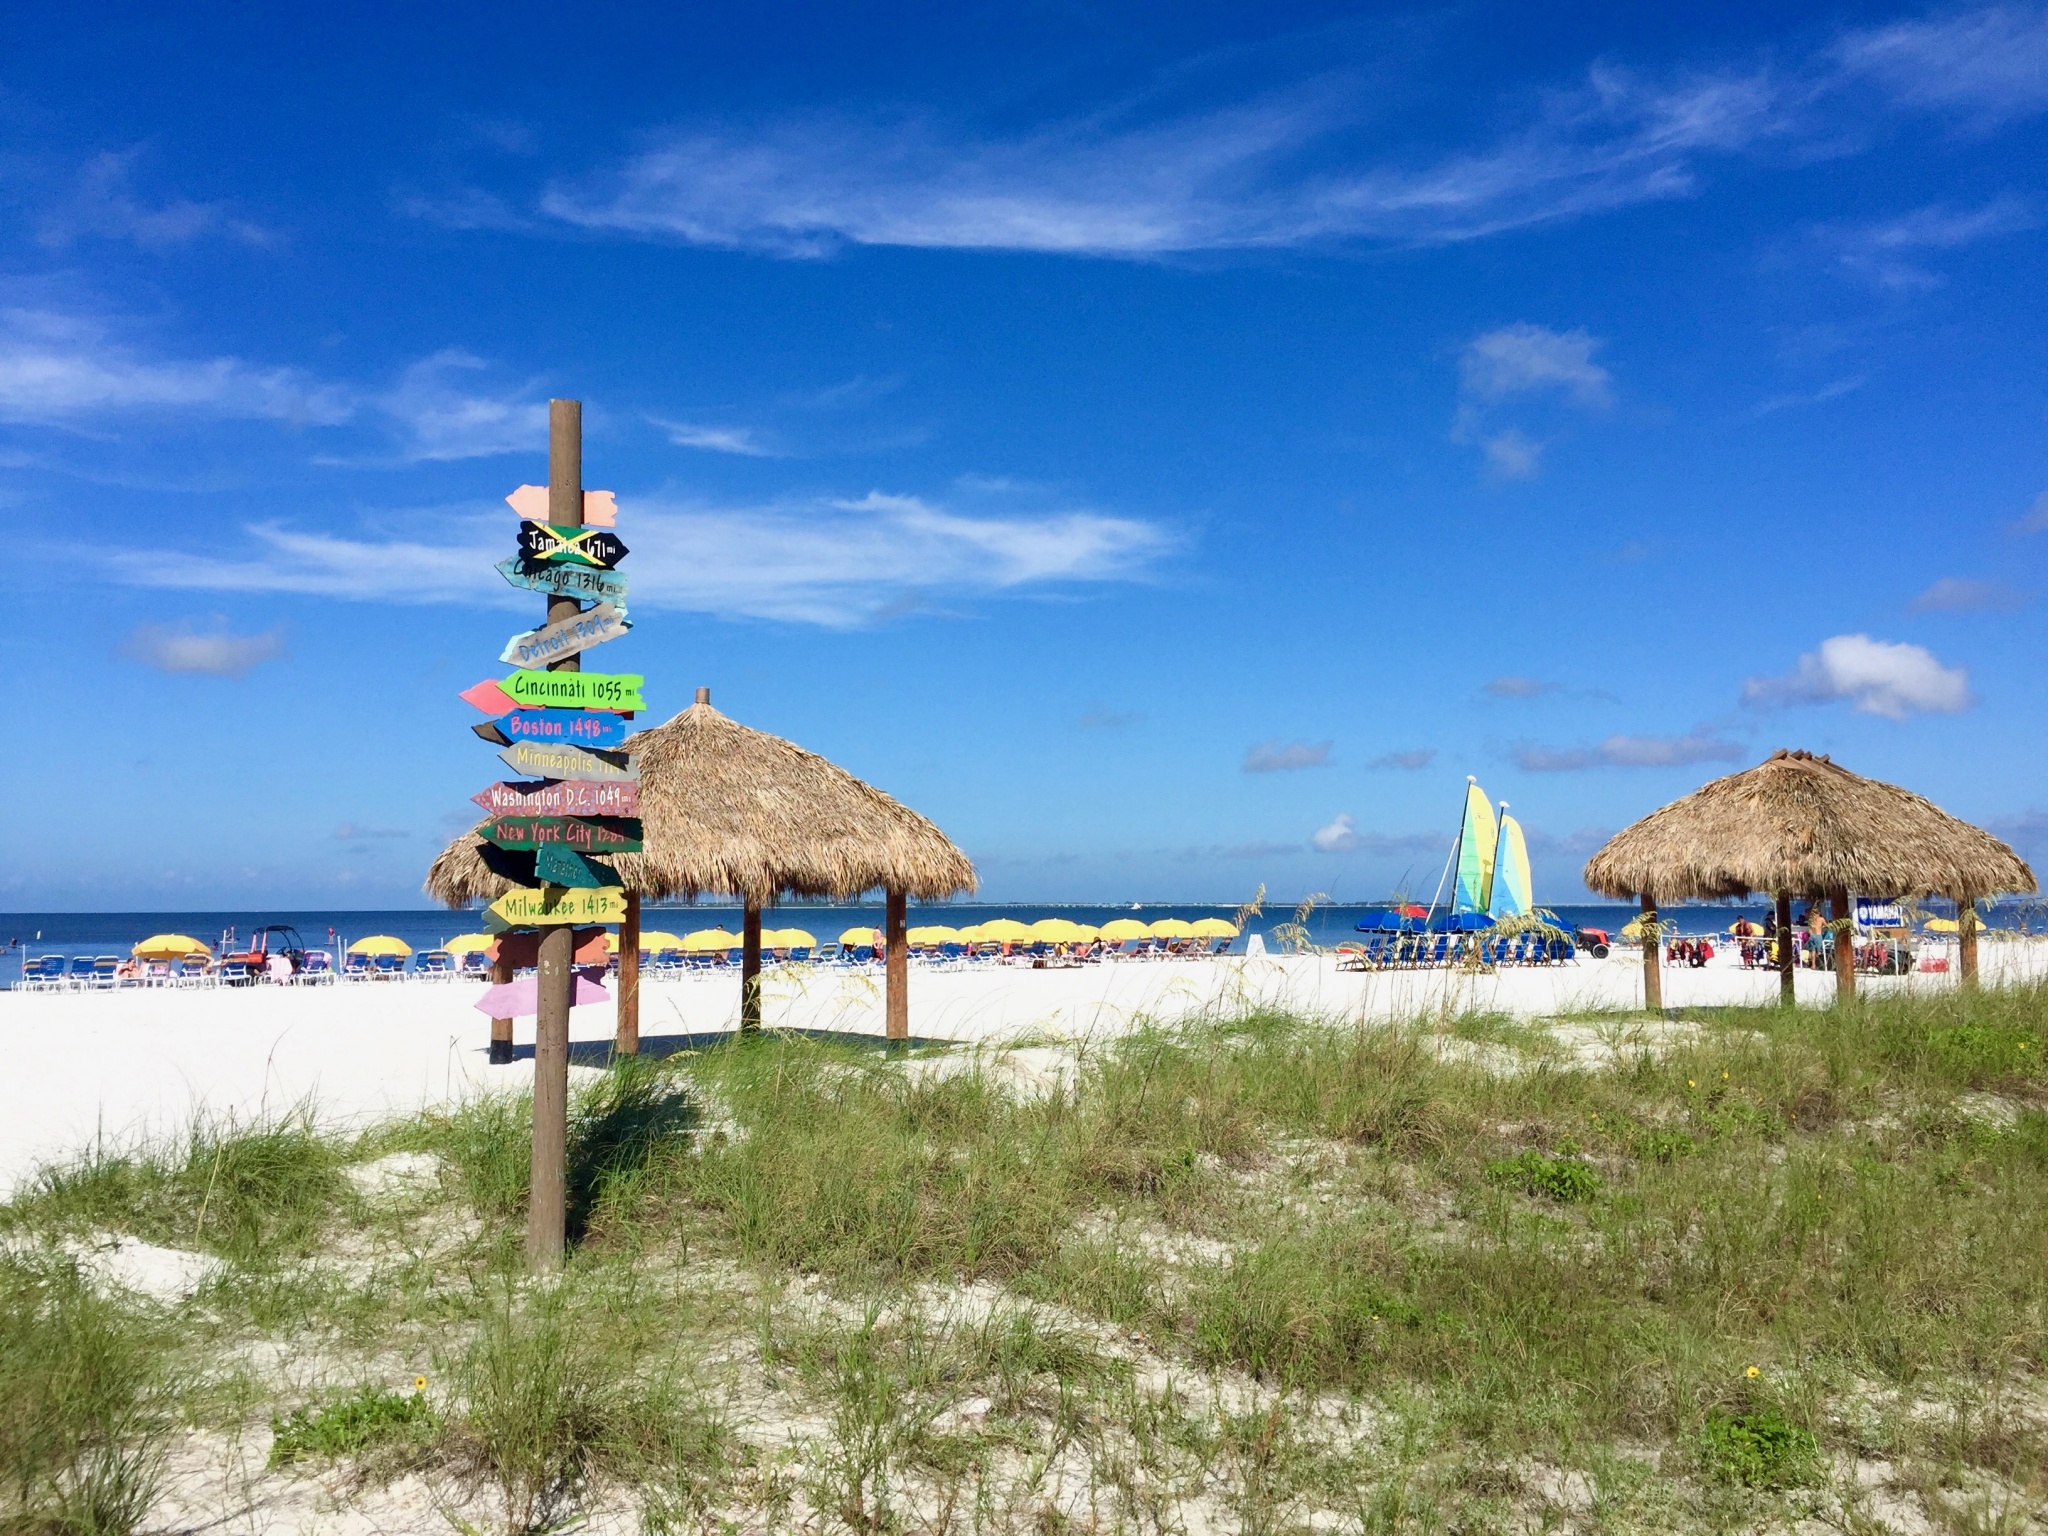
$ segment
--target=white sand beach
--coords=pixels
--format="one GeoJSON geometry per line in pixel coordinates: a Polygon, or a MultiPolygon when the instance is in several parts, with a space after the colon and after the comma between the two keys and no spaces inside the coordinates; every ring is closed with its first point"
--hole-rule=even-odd
{"type": "MultiPolygon", "coordinates": [[[[487,1021],[472,1007],[481,983],[412,981],[307,987],[0,994],[0,1032],[14,1066],[0,1081],[0,1189],[10,1188],[40,1163],[78,1152],[102,1137],[111,1145],[179,1130],[197,1111],[249,1119],[309,1104],[329,1123],[356,1123],[531,1082],[530,1060],[492,1068],[486,1063],[487,1021]]],[[[1386,1019],[1473,1009],[1530,1017],[1641,1007],[1641,969],[1633,955],[1493,973],[1339,971],[1329,956],[1109,963],[1065,969],[1000,966],[912,970],[911,1027],[918,1038],[966,1042],[1103,1038],[1147,1020],[1171,1021],[1269,1003],[1331,1017],[1386,1019]]],[[[793,967],[768,972],[765,1010],[767,1024],[879,1036],[883,1026],[880,972],[793,967]]],[[[643,984],[641,1031],[649,1050],[673,1049],[678,1038],[731,1030],[737,1021],[737,977],[715,974],[643,984]]],[[[1769,1001],[1777,995],[1775,973],[1744,970],[1725,957],[1700,969],[1666,968],[1663,985],[1666,1010],[1769,1001]]],[[[2048,940],[1985,944],[1982,967],[1988,985],[2048,975],[2048,940]]],[[[594,1068],[614,1030],[614,1006],[606,1002],[572,1011],[572,1051],[594,1068]]],[[[1869,993],[1947,989],[1953,976],[1860,979],[1869,993]]],[[[1824,1005],[1834,994],[1831,974],[1801,972],[1800,1001],[1824,1005]]],[[[515,1038],[530,1048],[533,1021],[524,1019],[515,1038]]]]}

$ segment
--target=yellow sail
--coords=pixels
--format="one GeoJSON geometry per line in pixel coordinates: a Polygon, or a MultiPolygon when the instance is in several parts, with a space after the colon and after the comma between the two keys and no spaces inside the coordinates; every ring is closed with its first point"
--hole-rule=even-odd
{"type": "Polygon", "coordinates": [[[1486,796],[1473,779],[1468,778],[1468,788],[1458,847],[1457,877],[1453,912],[1484,913],[1488,910],[1496,853],[1498,834],[1492,808],[1486,796]]]}
{"type": "Polygon", "coordinates": [[[1504,812],[1500,819],[1497,855],[1489,914],[1494,919],[1528,915],[1533,909],[1531,874],[1523,831],[1516,819],[1504,812]]]}

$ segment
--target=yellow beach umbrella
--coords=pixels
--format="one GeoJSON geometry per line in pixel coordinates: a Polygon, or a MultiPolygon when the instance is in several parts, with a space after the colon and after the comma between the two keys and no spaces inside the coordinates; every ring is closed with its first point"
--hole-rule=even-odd
{"type": "Polygon", "coordinates": [[[932,945],[961,942],[964,938],[961,930],[945,925],[925,925],[908,929],[907,940],[911,945],[932,945]]]}
{"type": "Polygon", "coordinates": [[[349,953],[368,956],[389,955],[404,957],[412,954],[412,948],[402,940],[390,935],[375,935],[360,939],[349,946],[349,953]]]}
{"type": "Polygon", "coordinates": [[[472,933],[456,936],[441,947],[448,953],[453,955],[486,952],[495,941],[495,936],[487,933],[472,933]]]}
{"type": "Polygon", "coordinates": [[[1149,927],[1148,932],[1152,937],[1167,938],[1189,938],[1197,936],[1194,925],[1184,920],[1172,918],[1165,918],[1153,922],[1149,927]]]}
{"type": "Polygon", "coordinates": [[[1081,942],[1082,933],[1078,924],[1063,918],[1046,918],[1031,924],[1028,931],[1032,941],[1059,943],[1081,942]]]}
{"type": "Polygon", "coordinates": [[[1011,943],[1029,941],[1032,936],[1031,929],[1020,921],[1009,918],[997,918],[980,925],[982,941],[1011,943]]]}
{"type": "Polygon", "coordinates": [[[741,942],[740,937],[720,927],[695,931],[685,936],[677,947],[689,953],[708,953],[725,951],[738,947],[741,942]]]}
{"type": "Polygon", "coordinates": [[[1100,929],[1094,925],[1085,923],[1075,923],[1074,927],[1080,941],[1092,942],[1101,938],[1102,934],[1100,929]]]}
{"type": "Polygon", "coordinates": [[[1929,932],[1946,934],[1959,932],[1959,924],[1956,919],[1942,918],[1934,918],[1926,921],[1924,928],[1929,932]]]}
{"type": "Polygon", "coordinates": [[[1117,918],[1101,926],[1100,935],[1103,939],[1119,943],[1130,939],[1151,937],[1151,930],[1144,921],[1128,918],[1117,918]]]}
{"type": "MultiPolygon", "coordinates": [[[[683,939],[674,933],[662,930],[642,930],[639,940],[639,949],[650,953],[683,948],[683,939]]],[[[607,931],[605,938],[606,948],[609,953],[617,954],[619,945],[619,937],[617,931],[607,931]]]]}
{"type": "Polygon", "coordinates": [[[1218,937],[1235,938],[1239,933],[1238,927],[1230,922],[1220,918],[1211,917],[1197,920],[1191,924],[1192,935],[1196,937],[1218,937]]]}
{"type": "Polygon", "coordinates": [[[785,949],[804,947],[815,947],[817,940],[809,931],[799,928],[764,930],[761,941],[764,948],[785,949]]]}
{"type": "Polygon", "coordinates": [[[853,946],[878,944],[882,938],[879,930],[871,927],[854,927],[843,931],[838,940],[839,944],[853,946]]]}
{"type": "Polygon", "coordinates": [[[151,960],[175,960],[191,955],[211,956],[212,952],[207,945],[187,935],[166,933],[150,936],[133,947],[130,954],[135,958],[151,960]]]}

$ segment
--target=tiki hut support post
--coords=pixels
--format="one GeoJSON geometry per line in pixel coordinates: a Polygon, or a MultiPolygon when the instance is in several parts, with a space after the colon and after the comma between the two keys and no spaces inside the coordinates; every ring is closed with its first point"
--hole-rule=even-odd
{"type": "Polygon", "coordinates": [[[1644,984],[1646,1009],[1653,1012],[1661,1012],[1661,930],[1656,902],[1651,895],[1645,893],[1641,897],[1644,984]]]}
{"type": "Polygon", "coordinates": [[[885,1034],[889,1041],[906,1041],[909,1036],[907,985],[908,975],[907,915],[907,896],[902,890],[887,890],[885,925],[886,963],[885,1034]]]}
{"type": "Polygon", "coordinates": [[[1852,905],[1846,889],[1838,888],[1829,893],[1830,914],[1834,940],[1833,949],[1838,1001],[1852,999],[1855,994],[1855,942],[1852,905]]]}
{"type": "Polygon", "coordinates": [[[1979,985],[1978,956],[1978,923],[1973,901],[1965,897],[1957,900],[1958,958],[1960,987],[1975,991],[1979,985]]]}
{"type": "Polygon", "coordinates": [[[638,1055],[639,1046],[639,960],[641,917],[641,899],[637,893],[629,893],[625,899],[625,912],[618,939],[617,1015],[614,1054],[622,1056],[638,1055]]]}
{"type": "MultiPolygon", "coordinates": [[[[551,1272],[560,1266],[566,1238],[566,1161],[568,1032],[574,973],[574,929],[559,922],[546,928],[539,943],[533,1124],[527,1242],[528,1266],[536,1272],[551,1272]]],[[[579,527],[582,522],[581,437],[580,401],[558,399],[549,401],[549,524],[558,527],[579,527]]],[[[574,597],[550,599],[546,614],[550,623],[573,618],[582,608],[574,597]]],[[[580,671],[580,657],[573,655],[550,664],[550,670],[580,671]]]]}
{"type": "MultiPolygon", "coordinates": [[[[509,1017],[490,1019],[490,1040],[488,1060],[492,1065],[509,1064],[514,1060],[513,1037],[513,1020],[509,1017]]],[[[514,978],[514,970],[509,960],[501,954],[491,964],[491,979],[494,984],[509,984],[514,978]]]]}
{"type": "Polygon", "coordinates": [[[1781,1004],[1788,1007],[1795,1005],[1795,975],[1796,953],[1792,940],[1791,897],[1789,891],[1776,892],[1775,903],[1776,950],[1775,962],[1779,971],[1781,1004]]]}
{"type": "Polygon", "coordinates": [[[758,902],[748,898],[744,905],[742,944],[740,1028],[742,1032],[758,1032],[762,1026],[762,984],[761,980],[762,910],[758,902]]]}

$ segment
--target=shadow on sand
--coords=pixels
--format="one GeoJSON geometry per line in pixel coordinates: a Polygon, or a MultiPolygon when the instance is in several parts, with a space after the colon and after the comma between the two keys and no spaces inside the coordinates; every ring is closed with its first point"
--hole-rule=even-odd
{"type": "MultiPolygon", "coordinates": [[[[768,1028],[759,1032],[760,1041],[798,1038],[836,1045],[860,1052],[918,1051],[947,1048],[958,1042],[914,1036],[894,1043],[881,1036],[828,1030],[768,1028]]],[[[706,1051],[739,1042],[743,1037],[736,1029],[693,1033],[642,1036],[639,1043],[639,1059],[658,1060],[675,1054],[706,1051]]],[[[569,1042],[569,1063],[575,1066],[599,1068],[611,1067],[615,1058],[612,1040],[586,1040],[569,1042]]],[[[536,1050],[531,1043],[519,1043],[512,1048],[514,1061],[531,1061],[536,1050]]]]}

